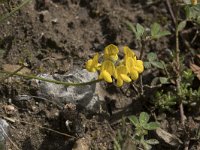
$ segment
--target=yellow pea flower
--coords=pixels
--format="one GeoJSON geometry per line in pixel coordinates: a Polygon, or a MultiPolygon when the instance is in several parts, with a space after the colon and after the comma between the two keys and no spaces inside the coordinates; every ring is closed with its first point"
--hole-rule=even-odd
{"type": "Polygon", "coordinates": [[[104,59],[107,60],[116,61],[118,59],[118,55],[119,51],[118,47],[113,44],[109,44],[111,45],[106,46],[104,50],[104,59]]]}
{"type": "Polygon", "coordinates": [[[112,62],[108,60],[107,60],[103,62],[101,67],[101,71],[99,77],[99,79],[103,79],[107,82],[111,83],[112,81],[112,76],[116,78],[117,78],[117,73],[114,65],[113,62],[112,62]]]}
{"type": "Polygon", "coordinates": [[[101,64],[98,63],[99,55],[97,52],[96,54],[93,58],[88,60],[86,63],[86,69],[90,72],[96,72],[98,69],[99,71],[99,69],[101,65],[101,64]]]}
{"type": "Polygon", "coordinates": [[[124,49],[124,53],[126,58],[129,57],[134,58],[136,56],[134,52],[127,46],[125,46],[124,49]]]}
{"type": "Polygon", "coordinates": [[[132,80],[137,80],[139,76],[139,73],[142,73],[144,69],[143,62],[140,60],[136,60],[136,57],[133,58],[129,57],[128,57],[125,63],[129,74],[130,74],[132,80]]]}
{"type": "Polygon", "coordinates": [[[197,0],[191,0],[191,4],[193,5],[197,5],[197,0]]]}
{"type": "Polygon", "coordinates": [[[127,66],[123,66],[121,65],[116,68],[117,74],[117,86],[119,86],[119,87],[123,85],[123,81],[127,82],[131,82],[131,81],[130,77],[128,77],[127,73],[128,75],[128,71],[126,67],[127,66]]]}

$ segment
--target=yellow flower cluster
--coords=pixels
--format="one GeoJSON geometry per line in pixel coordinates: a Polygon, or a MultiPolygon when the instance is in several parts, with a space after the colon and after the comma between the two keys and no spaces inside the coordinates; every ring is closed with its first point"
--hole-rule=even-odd
{"type": "Polygon", "coordinates": [[[138,79],[140,73],[142,73],[144,69],[143,62],[144,61],[138,60],[137,59],[135,53],[128,47],[126,46],[122,49],[124,49],[124,57],[120,62],[118,59],[118,55],[119,51],[118,47],[112,44],[109,45],[104,48],[104,54],[103,61],[100,65],[99,61],[98,63],[99,55],[98,53],[91,59],[86,62],[86,68],[89,72],[93,72],[100,71],[99,78],[105,80],[105,81],[110,83],[113,82],[113,78],[116,79],[117,83],[117,87],[118,85],[119,87],[123,85],[123,82],[130,82],[138,79]]]}
{"type": "Polygon", "coordinates": [[[197,0],[191,0],[192,5],[197,5],[197,0]]]}

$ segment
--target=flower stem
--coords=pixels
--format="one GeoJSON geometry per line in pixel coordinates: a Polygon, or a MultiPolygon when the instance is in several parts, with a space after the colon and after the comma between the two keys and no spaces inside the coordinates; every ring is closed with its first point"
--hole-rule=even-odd
{"type": "Polygon", "coordinates": [[[16,73],[5,71],[0,70],[0,74],[1,73],[13,76],[17,76],[22,77],[28,79],[36,79],[42,81],[44,81],[57,84],[61,84],[67,86],[81,86],[93,84],[102,81],[98,79],[99,80],[93,80],[88,82],[78,83],[72,83],[66,82],[55,80],[45,78],[39,77],[35,75],[27,75],[19,73],[16,73]]]}

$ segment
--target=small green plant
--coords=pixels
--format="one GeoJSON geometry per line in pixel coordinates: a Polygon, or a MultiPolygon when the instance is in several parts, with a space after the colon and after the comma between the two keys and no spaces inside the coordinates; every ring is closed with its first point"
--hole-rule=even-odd
{"type": "Polygon", "coordinates": [[[129,119],[131,122],[135,127],[135,132],[133,136],[132,137],[133,140],[137,142],[136,143],[140,146],[142,146],[145,150],[149,150],[153,147],[151,146],[159,143],[159,141],[155,139],[146,139],[146,137],[148,134],[148,132],[152,130],[156,130],[159,126],[160,125],[156,122],[149,122],[150,117],[149,114],[145,112],[141,112],[139,118],[138,118],[134,115],[130,116],[129,119]]]}
{"type": "Polygon", "coordinates": [[[172,94],[172,93],[168,91],[167,93],[163,93],[163,90],[159,92],[156,92],[153,102],[156,108],[160,110],[161,111],[166,111],[164,110],[171,111],[172,111],[172,107],[177,104],[177,97],[172,94]]]}
{"type": "Polygon", "coordinates": [[[141,148],[146,150],[150,150],[152,148],[152,144],[153,145],[159,144],[159,141],[155,139],[147,139],[147,137],[149,133],[149,131],[156,130],[159,126],[160,125],[156,122],[149,122],[150,117],[148,113],[144,112],[141,112],[139,118],[138,118],[134,115],[128,117],[128,118],[132,124],[131,125],[131,129],[130,126],[126,125],[126,121],[125,118],[122,118],[121,124],[121,128],[122,129],[118,130],[116,137],[113,139],[114,145],[114,150],[120,150],[131,149],[136,150],[137,148],[141,148]],[[132,125],[135,127],[133,131],[132,129],[132,125]]]}
{"type": "Polygon", "coordinates": [[[126,24],[129,30],[132,31],[138,41],[142,41],[143,39],[143,41],[152,40],[156,40],[160,38],[171,34],[170,32],[164,29],[162,29],[161,25],[157,23],[156,22],[152,24],[150,28],[150,32],[146,30],[145,29],[142,25],[138,23],[134,26],[133,24],[128,21],[127,20],[126,24]]]}
{"type": "Polygon", "coordinates": [[[113,139],[114,145],[114,150],[123,150],[130,149],[129,147],[131,147],[131,149],[135,150],[136,150],[136,143],[132,140],[131,135],[131,129],[127,127],[129,126],[126,125],[126,120],[127,119],[123,118],[121,120],[120,126],[121,125],[120,129],[117,130],[117,134],[115,138],[113,139]]]}
{"type": "Polygon", "coordinates": [[[182,81],[180,84],[180,89],[179,89],[181,94],[179,96],[175,89],[173,92],[173,90],[169,91],[166,93],[165,93],[162,91],[157,92],[154,97],[154,103],[157,109],[162,110],[166,110],[171,111],[173,110],[172,107],[179,103],[178,102],[179,97],[181,97],[183,104],[188,106],[188,109],[192,109],[191,108],[200,106],[200,88],[196,90],[195,90],[191,88],[193,79],[194,79],[194,75],[190,69],[183,71],[182,80],[182,81]]]}
{"type": "Polygon", "coordinates": [[[191,5],[190,3],[185,3],[184,8],[186,16],[186,19],[189,21],[193,21],[198,24],[200,25],[200,3],[197,3],[197,0],[194,2],[192,1],[191,5]]]}

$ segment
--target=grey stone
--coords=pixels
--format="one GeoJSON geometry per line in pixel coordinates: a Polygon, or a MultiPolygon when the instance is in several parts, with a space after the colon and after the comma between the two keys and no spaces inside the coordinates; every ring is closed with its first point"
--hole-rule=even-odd
{"type": "Polygon", "coordinates": [[[0,150],[6,150],[6,141],[8,134],[8,129],[9,125],[6,120],[0,118],[0,150]]]}
{"type": "MultiPolygon", "coordinates": [[[[50,99],[58,103],[62,104],[71,103],[79,105],[83,107],[88,110],[94,111],[98,109],[100,105],[99,96],[100,95],[97,95],[95,91],[98,83],[94,83],[89,85],[77,86],[68,86],[68,87],[61,84],[49,83],[50,82],[41,81],[37,80],[38,90],[38,95],[45,98],[50,99]]],[[[94,80],[98,79],[98,74],[89,72],[88,71],[84,69],[85,70],[77,70],[65,75],[53,74],[55,75],[43,74],[39,75],[39,77],[42,77],[47,79],[56,80],[67,82],[76,83],[88,82],[94,80]]]]}

